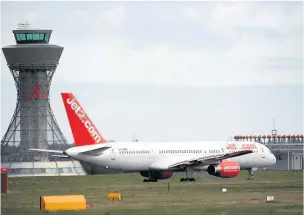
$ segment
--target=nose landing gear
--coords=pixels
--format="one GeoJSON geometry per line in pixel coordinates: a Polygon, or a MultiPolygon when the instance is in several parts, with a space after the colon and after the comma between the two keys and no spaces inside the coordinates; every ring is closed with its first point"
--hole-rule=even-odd
{"type": "Polygon", "coordinates": [[[248,168],[247,170],[249,175],[247,179],[248,180],[253,180],[254,178],[254,172],[252,168],[248,168]]]}

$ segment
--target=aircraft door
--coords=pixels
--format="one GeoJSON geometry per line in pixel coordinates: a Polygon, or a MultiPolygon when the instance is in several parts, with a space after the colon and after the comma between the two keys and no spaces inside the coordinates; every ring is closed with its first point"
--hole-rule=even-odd
{"type": "Polygon", "coordinates": [[[261,152],[262,156],[262,158],[266,159],[264,158],[266,158],[265,155],[266,152],[263,145],[261,145],[263,144],[259,145],[260,150],[259,151],[261,152]]]}
{"type": "Polygon", "coordinates": [[[116,153],[114,148],[112,148],[111,151],[111,160],[116,160],[116,153]]]}

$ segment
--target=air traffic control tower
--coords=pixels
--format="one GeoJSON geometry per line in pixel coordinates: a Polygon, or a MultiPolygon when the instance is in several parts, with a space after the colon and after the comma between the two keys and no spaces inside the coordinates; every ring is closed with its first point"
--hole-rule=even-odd
{"type": "Polygon", "coordinates": [[[13,31],[14,36],[17,44],[8,46],[2,48],[4,54],[10,71],[14,79],[17,90],[17,98],[16,107],[7,130],[1,142],[1,166],[8,168],[10,177],[16,176],[71,175],[84,175],[85,171],[79,162],[71,159],[54,157],[50,154],[42,152],[37,152],[29,151],[28,148],[53,149],[63,150],[68,148],[67,142],[56,121],[50,105],[50,97],[49,99],[51,81],[58,65],[59,60],[63,51],[63,47],[49,44],[51,36],[52,30],[40,30],[32,29],[24,25],[13,31]]]}

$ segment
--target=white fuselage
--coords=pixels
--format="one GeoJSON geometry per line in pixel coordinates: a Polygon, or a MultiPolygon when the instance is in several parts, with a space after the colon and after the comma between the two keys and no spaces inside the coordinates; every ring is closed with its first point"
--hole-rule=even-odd
{"type": "Polygon", "coordinates": [[[267,147],[259,143],[253,142],[240,142],[218,141],[216,142],[210,141],[208,142],[115,142],[75,147],[66,150],[67,155],[80,161],[84,161],[95,164],[102,167],[127,171],[146,171],[157,168],[165,170],[167,166],[176,162],[180,162],[187,159],[200,158],[212,155],[219,155],[247,149],[253,150],[254,153],[243,155],[229,159],[238,163],[242,169],[251,168],[255,167],[260,168],[270,166],[276,163],[276,158],[267,147]],[[85,150],[91,150],[99,147],[102,145],[110,147],[98,155],[78,153],[85,150]]]}

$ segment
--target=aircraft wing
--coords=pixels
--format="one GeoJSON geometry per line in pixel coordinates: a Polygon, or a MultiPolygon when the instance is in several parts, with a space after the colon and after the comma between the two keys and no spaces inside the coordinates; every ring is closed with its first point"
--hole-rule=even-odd
{"type": "Polygon", "coordinates": [[[253,153],[253,151],[251,150],[244,150],[242,151],[241,151],[229,153],[218,155],[209,155],[207,156],[190,159],[180,160],[182,159],[177,157],[173,158],[166,158],[158,161],[152,164],[151,164],[150,168],[153,169],[167,170],[168,169],[181,168],[181,169],[187,166],[207,165],[219,163],[222,160],[231,158],[247,154],[253,153]]]}
{"type": "Polygon", "coordinates": [[[251,150],[244,150],[242,151],[241,151],[229,153],[218,155],[212,155],[203,157],[196,159],[191,159],[187,160],[172,164],[168,166],[170,168],[187,165],[204,165],[217,163],[222,160],[231,158],[247,154],[253,153],[253,151],[251,150]]]}

